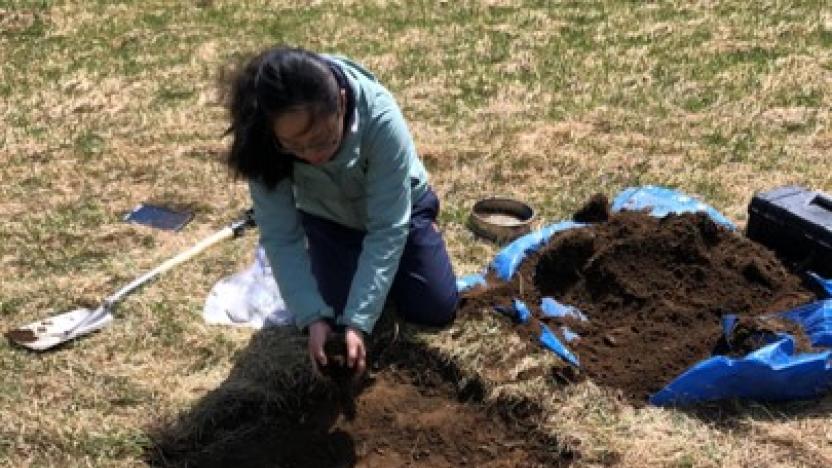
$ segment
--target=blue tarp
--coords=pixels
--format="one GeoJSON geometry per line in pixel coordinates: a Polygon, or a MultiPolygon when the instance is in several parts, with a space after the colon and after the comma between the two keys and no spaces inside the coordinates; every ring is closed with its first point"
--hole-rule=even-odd
{"type": "Polygon", "coordinates": [[[541,300],[540,308],[544,316],[553,318],[562,317],[570,317],[584,321],[588,318],[577,308],[573,306],[564,304],[550,297],[543,297],[541,300]]]}
{"type": "Polygon", "coordinates": [[[477,286],[486,286],[486,281],[483,274],[477,273],[473,273],[475,274],[470,274],[457,278],[456,283],[457,290],[461,292],[468,290],[477,286]]]}
{"type": "Polygon", "coordinates": [[[514,299],[511,306],[494,306],[495,310],[508,317],[517,323],[527,323],[531,317],[531,312],[522,300],[514,299]]]}
{"type": "Polygon", "coordinates": [[[616,212],[625,210],[634,211],[649,209],[651,215],[660,218],[672,213],[706,212],[715,222],[731,229],[735,229],[735,225],[717,210],[703,202],[675,190],[663,187],[649,185],[641,187],[631,187],[624,190],[615,197],[612,204],[612,211],[616,212]]]}
{"type": "Polygon", "coordinates": [[[558,232],[577,227],[585,226],[583,224],[570,221],[564,221],[550,225],[539,230],[525,235],[515,240],[502,249],[496,256],[492,262],[491,267],[496,273],[499,278],[506,281],[512,277],[523,260],[527,255],[538,250],[546,244],[551,236],[558,232]]]}
{"type": "MultiPolygon", "coordinates": [[[[657,405],[685,405],[706,401],[733,398],[745,398],[759,400],[786,400],[816,397],[832,390],[832,351],[795,354],[793,338],[785,333],[770,337],[772,342],[742,358],[716,356],[697,363],[650,398],[650,403],[657,405]]],[[[612,211],[631,210],[648,210],[652,216],[663,217],[671,213],[706,212],[715,222],[735,230],[734,224],[713,208],[702,202],[672,189],[654,186],[627,188],[616,196],[612,205],[612,211]]],[[[497,254],[490,266],[502,280],[509,280],[527,255],[543,247],[553,234],[567,229],[580,228],[583,224],[563,221],[526,235],[514,241],[497,254]]],[[[778,315],[801,325],[815,347],[832,347],[832,299],[805,305],[778,315]]],[[[579,359],[543,324],[540,339],[541,344],[574,366],[579,366],[579,359]]],[[[541,307],[545,313],[555,316],[585,317],[577,308],[544,297],[541,307]]],[[[734,316],[728,315],[723,318],[723,329],[729,334],[736,321],[734,316]]],[[[817,280],[832,297],[832,280],[815,276],[817,280]]],[[[518,322],[522,315],[516,301],[511,313],[518,322]]],[[[568,342],[579,338],[567,328],[563,335],[568,342]]]]}
{"type": "Polygon", "coordinates": [[[576,367],[579,367],[579,359],[569,350],[561,342],[551,331],[545,324],[541,324],[541,334],[539,338],[540,341],[543,346],[552,351],[570,364],[576,367]]]}
{"type": "Polygon", "coordinates": [[[832,367],[830,363],[831,352],[794,354],[794,339],[788,335],[781,335],[779,339],[739,359],[722,356],[713,357],[697,363],[658,392],[650,397],[650,403],[657,406],[678,405],[682,406],[704,401],[736,398],[768,401],[801,399],[817,397],[832,390],[832,367]]]}
{"type": "Polygon", "coordinates": [[[832,347],[832,299],[814,302],[791,310],[778,315],[800,325],[809,338],[813,346],[818,347],[832,347]]]}
{"type": "Polygon", "coordinates": [[[569,328],[565,326],[561,326],[561,328],[560,328],[566,342],[568,343],[576,340],[580,338],[580,336],[569,328]]]}

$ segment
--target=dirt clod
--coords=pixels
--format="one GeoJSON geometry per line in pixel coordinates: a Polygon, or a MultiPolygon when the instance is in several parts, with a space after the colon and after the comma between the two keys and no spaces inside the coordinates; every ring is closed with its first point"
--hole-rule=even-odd
{"type": "Polygon", "coordinates": [[[343,334],[338,333],[330,336],[325,343],[324,350],[327,360],[327,365],[319,367],[321,374],[339,384],[342,384],[352,379],[354,370],[348,367],[346,342],[343,334]]]}
{"type": "Polygon", "coordinates": [[[610,215],[610,208],[608,198],[604,194],[598,193],[591,197],[587,203],[573,214],[573,220],[577,222],[590,223],[604,222],[608,220],[610,215]]]}
{"type": "Polygon", "coordinates": [[[33,342],[37,340],[37,335],[32,331],[28,329],[14,329],[8,331],[4,334],[7,339],[14,342],[22,343],[26,343],[33,342]]]}
{"type": "Polygon", "coordinates": [[[327,365],[318,367],[320,372],[330,385],[331,393],[338,404],[342,413],[349,419],[355,418],[356,408],[355,398],[364,382],[363,376],[357,376],[353,368],[348,366],[347,348],[344,333],[337,333],[330,336],[325,343],[324,350],[327,360],[327,365]]]}
{"type": "Polygon", "coordinates": [[[721,336],[714,349],[714,354],[723,355],[731,357],[741,357],[769,343],[776,338],[778,333],[789,333],[795,341],[796,352],[810,352],[812,347],[809,338],[797,324],[781,319],[766,317],[740,317],[728,336],[721,336]]]}

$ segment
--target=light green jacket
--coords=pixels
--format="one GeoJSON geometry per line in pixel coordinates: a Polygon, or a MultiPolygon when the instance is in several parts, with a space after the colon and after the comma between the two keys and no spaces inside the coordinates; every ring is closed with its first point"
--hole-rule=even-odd
{"type": "Polygon", "coordinates": [[[303,329],[313,322],[323,318],[335,318],[333,309],[323,301],[311,272],[299,210],[366,232],[362,249],[343,315],[337,318],[338,323],[370,333],[380,314],[396,272],[408,234],[412,202],[427,191],[427,173],[416,152],[413,141],[400,110],[391,94],[367,70],[343,57],[330,57],[339,65],[346,75],[355,97],[355,112],[351,125],[339,150],[329,162],[318,166],[295,162],[293,169],[293,180],[284,179],[271,191],[262,183],[251,181],[249,185],[262,245],[265,249],[281,293],[299,328],[303,329]]]}

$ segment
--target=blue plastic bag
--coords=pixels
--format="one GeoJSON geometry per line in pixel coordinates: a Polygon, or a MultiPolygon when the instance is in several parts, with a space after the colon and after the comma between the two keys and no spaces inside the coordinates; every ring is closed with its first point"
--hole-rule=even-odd
{"type": "Polygon", "coordinates": [[[475,273],[456,278],[456,285],[457,289],[460,293],[466,291],[477,286],[486,286],[486,281],[483,275],[479,273],[475,273]]]}
{"type": "Polygon", "coordinates": [[[545,245],[553,234],[572,228],[584,226],[584,223],[577,223],[570,221],[565,221],[553,224],[523,236],[515,240],[502,249],[495,257],[490,265],[496,272],[498,277],[507,282],[514,274],[519,266],[528,254],[535,252],[545,245]]]}
{"type": "Polygon", "coordinates": [[[550,297],[542,297],[540,307],[544,316],[553,318],[562,317],[570,317],[587,322],[587,317],[576,307],[562,303],[550,297]]]}
{"type": "Polygon", "coordinates": [[[661,218],[671,213],[705,212],[716,222],[733,230],[736,229],[733,223],[712,207],[685,194],[669,188],[649,185],[641,187],[631,187],[624,190],[615,197],[612,204],[612,211],[616,212],[624,210],[633,211],[649,209],[652,216],[661,218]]]}
{"type": "Polygon", "coordinates": [[[539,340],[544,347],[550,350],[573,366],[579,367],[579,359],[570,351],[560,341],[545,324],[541,324],[541,334],[539,340]]]}
{"type": "Polygon", "coordinates": [[[561,331],[563,335],[566,342],[570,343],[576,340],[580,339],[580,335],[572,331],[572,330],[565,326],[561,326],[561,331]]]}
{"type": "Polygon", "coordinates": [[[723,336],[727,342],[729,341],[735,327],[739,320],[736,314],[724,314],[721,319],[721,323],[723,332],[723,336]]]}
{"type": "Polygon", "coordinates": [[[776,401],[818,397],[832,390],[832,366],[830,362],[832,351],[816,353],[794,354],[794,339],[788,335],[780,335],[779,339],[739,359],[718,356],[707,359],[694,365],[649,399],[651,404],[659,406],[677,405],[682,406],[707,401],[735,398],[776,401]]]}
{"type": "Polygon", "coordinates": [[[494,306],[495,310],[508,317],[514,321],[514,322],[523,324],[529,322],[531,316],[531,312],[523,301],[517,299],[513,299],[512,306],[494,306]]]}
{"type": "Polygon", "coordinates": [[[531,316],[531,312],[530,311],[524,302],[514,298],[513,302],[514,308],[516,312],[518,322],[522,323],[526,323],[530,320],[531,316]]]}
{"type": "Polygon", "coordinates": [[[812,346],[817,347],[832,347],[832,299],[828,299],[808,304],[776,315],[791,321],[800,325],[811,341],[812,346]]]}

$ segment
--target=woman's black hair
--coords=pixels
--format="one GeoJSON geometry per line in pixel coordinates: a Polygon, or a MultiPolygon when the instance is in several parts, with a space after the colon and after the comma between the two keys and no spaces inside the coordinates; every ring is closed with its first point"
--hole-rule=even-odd
{"type": "Polygon", "coordinates": [[[249,59],[234,73],[224,86],[230,121],[226,134],[231,134],[232,140],[225,162],[236,176],[261,182],[272,190],[281,179],[292,176],[292,167],[295,157],[283,150],[273,133],[273,121],[284,114],[304,108],[316,115],[326,115],[337,112],[339,87],[325,59],[319,55],[303,49],[280,46],[266,50],[249,59]]]}

